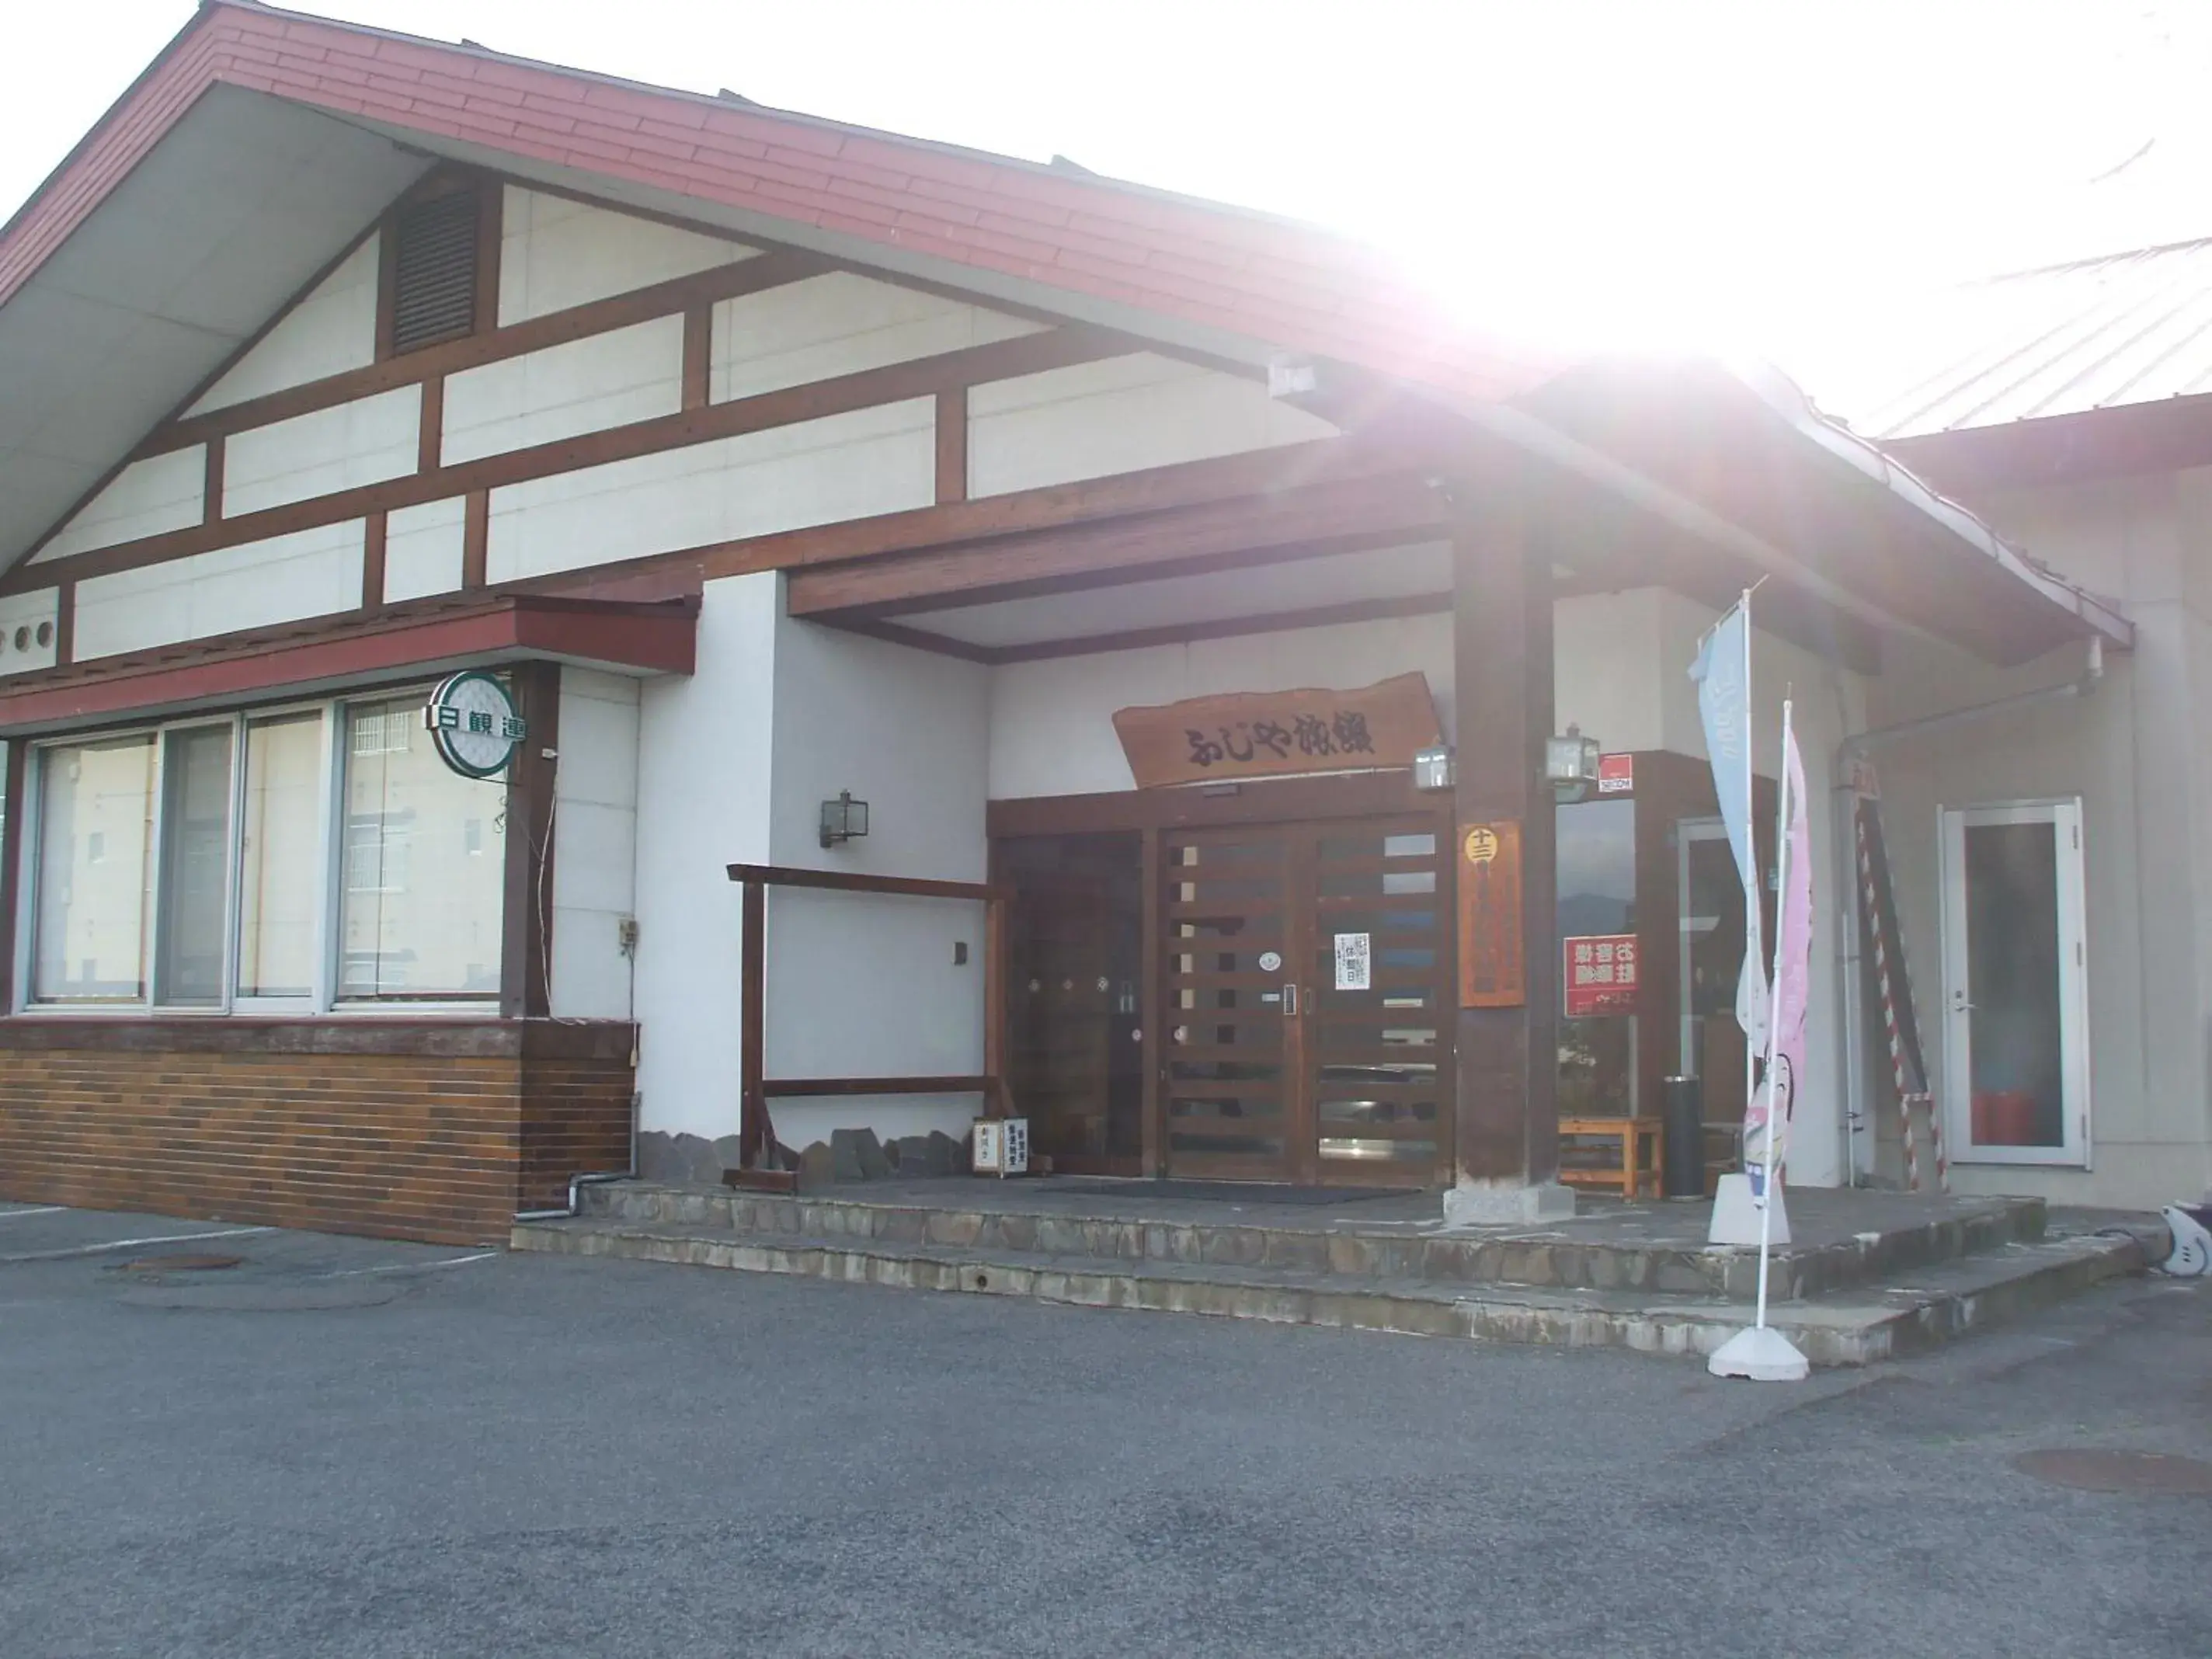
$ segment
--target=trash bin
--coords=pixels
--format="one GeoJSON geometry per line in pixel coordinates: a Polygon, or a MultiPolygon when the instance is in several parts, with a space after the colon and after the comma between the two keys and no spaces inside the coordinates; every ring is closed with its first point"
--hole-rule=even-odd
{"type": "Polygon", "coordinates": [[[1674,1076],[1664,1078],[1664,1132],[1662,1191],[1666,1199],[1702,1199],[1705,1194],[1704,1129],[1701,1078],[1694,1076],[1674,1076]]]}

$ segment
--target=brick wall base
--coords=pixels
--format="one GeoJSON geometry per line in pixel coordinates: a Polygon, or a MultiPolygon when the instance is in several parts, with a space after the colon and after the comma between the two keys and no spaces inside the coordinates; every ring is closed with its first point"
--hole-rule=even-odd
{"type": "Polygon", "coordinates": [[[572,1174],[625,1167],[629,1155],[632,1034],[628,1025],[541,1021],[0,1018],[0,1198],[457,1243],[503,1243],[515,1212],[564,1204],[572,1174]]]}

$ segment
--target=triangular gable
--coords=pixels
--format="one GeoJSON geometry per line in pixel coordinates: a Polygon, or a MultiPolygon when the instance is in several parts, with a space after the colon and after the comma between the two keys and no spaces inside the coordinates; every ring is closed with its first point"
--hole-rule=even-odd
{"type": "Polygon", "coordinates": [[[1115,308],[1116,325],[1139,328],[1146,315],[1265,346],[1334,356],[1486,399],[1504,399],[1543,382],[1557,365],[1456,326],[1382,257],[1334,234],[1239,210],[860,129],[247,4],[210,3],[3,234],[0,233],[1,304],[209,84],[226,83],[336,112],[435,146],[464,146],[474,159],[549,167],[761,217],[800,238],[806,232],[1053,289],[1115,308]]]}

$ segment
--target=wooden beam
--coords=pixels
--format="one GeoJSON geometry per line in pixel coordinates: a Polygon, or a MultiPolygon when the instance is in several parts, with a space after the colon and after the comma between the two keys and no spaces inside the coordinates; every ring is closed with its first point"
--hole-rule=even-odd
{"type": "Polygon", "coordinates": [[[216,433],[234,433],[629,326],[823,274],[834,267],[817,256],[793,253],[764,255],[532,318],[500,328],[434,344],[393,358],[386,353],[377,362],[159,426],[133,453],[137,458],[191,446],[216,433]]]}
{"type": "Polygon", "coordinates": [[[1140,1174],[1150,1178],[1164,1174],[1164,1127],[1162,1096],[1163,1048],[1160,1027],[1164,1014],[1163,907],[1164,897],[1160,830],[1150,824],[1140,831],[1140,1174]]]}
{"type": "Polygon", "coordinates": [[[1007,1080],[1008,960],[1009,942],[1007,923],[1011,896],[1003,889],[986,902],[983,947],[983,988],[984,1001],[983,1067],[995,1099],[991,1102],[1003,1116],[1017,1115],[1007,1080]]]}
{"type": "Polygon", "coordinates": [[[465,500],[463,554],[461,586],[465,589],[482,588],[487,582],[489,509],[489,490],[479,489],[469,492],[465,500]]]}
{"type": "Polygon", "coordinates": [[[57,588],[57,603],[55,649],[55,662],[58,668],[72,665],[76,662],[74,641],[76,586],[74,581],[64,581],[57,588]]]}
{"type": "Polygon", "coordinates": [[[1542,779],[1545,740],[1553,733],[1554,655],[1550,564],[1510,492],[1455,530],[1455,892],[1461,915],[1460,1006],[1455,1017],[1454,1143],[1455,1178],[1462,1188],[1527,1188],[1552,1182],[1557,1169],[1555,805],[1542,779]],[[1482,858],[1486,848],[1517,842],[1517,857],[1482,858]],[[1475,989],[1469,960],[1497,957],[1475,989]]]}
{"type": "Polygon", "coordinates": [[[767,1079],[759,1085],[764,1097],[848,1097],[909,1094],[992,1093],[998,1081],[995,1073],[979,1075],[949,1075],[787,1079],[767,1079]]]}
{"type": "Polygon", "coordinates": [[[381,606],[384,601],[388,518],[383,512],[369,514],[365,526],[362,596],[361,602],[362,609],[372,610],[381,606]]]}
{"type": "Polygon", "coordinates": [[[1267,497],[1215,502],[1154,514],[981,541],[972,545],[888,556],[866,562],[811,568],[793,574],[787,586],[791,615],[876,617],[1085,588],[1289,557],[1318,556],[1422,540],[1439,534],[1449,522],[1449,504],[1418,474],[1404,473],[1289,489],[1267,497]]]}
{"type": "Polygon", "coordinates": [[[945,387],[1015,376],[1117,354],[1110,342],[1086,330],[1070,330],[995,342],[552,441],[239,515],[214,526],[200,526],[95,550],[31,568],[19,566],[0,580],[0,593],[34,590],[59,577],[80,578],[109,574],[403,507],[504,486],[604,464],[936,394],[945,387]]]}
{"type": "Polygon", "coordinates": [[[688,307],[684,313],[684,330],[681,349],[681,407],[686,410],[703,409],[711,402],[711,378],[714,304],[702,300],[688,307]]]}
{"type": "Polygon", "coordinates": [[[507,1018],[538,1018],[549,1017],[554,863],[554,797],[559,734],[561,665],[551,661],[519,663],[511,672],[519,711],[527,725],[527,738],[514,751],[506,781],[501,1014],[507,1018]]]}
{"type": "Polygon", "coordinates": [[[443,374],[427,377],[422,384],[416,470],[420,472],[435,472],[441,465],[444,391],[446,383],[443,374]]]}
{"type": "Polygon", "coordinates": [[[217,523],[223,516],[225,445],[223,438],[218,435],[210,439],[206,445],[204,479],[203,524],[217,523]]]}
{"type": "Polygon", "coordinates": [[[935,408],[936,471],[935,500],[940,504],[960,501],[968,497],[969,397],[966,387],[955,387],[939,392],[935,408]]]}
{"type": "Polygon", "coordinates": [[[738,863],[726,866],[727,878],[733,882],[810,889],[988,902],[1007,896],[1005,889],[985,884],[892,877],[858,872],[827,871],[738,863]]]}

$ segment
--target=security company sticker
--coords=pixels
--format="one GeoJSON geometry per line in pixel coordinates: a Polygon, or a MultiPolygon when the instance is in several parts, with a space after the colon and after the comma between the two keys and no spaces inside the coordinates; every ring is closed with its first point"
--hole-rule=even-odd
{"type": "Polygon", "coordinates": [[[1371,988],[1370,959],[1370,934],[1364,933],[1334,934],[1334,986],[1338,991],[1366,991],[1371,988]]]}

